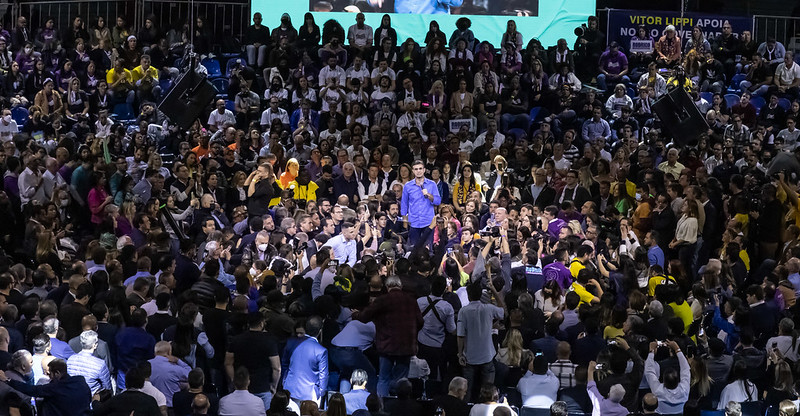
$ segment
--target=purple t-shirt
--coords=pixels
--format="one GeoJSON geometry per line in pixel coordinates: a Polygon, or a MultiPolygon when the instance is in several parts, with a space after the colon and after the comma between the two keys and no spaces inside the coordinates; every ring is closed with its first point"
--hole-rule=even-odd
{"type": "Polygon", "coordinates": [[[572,283],[571,274],[568,268],[560,262],[556,261],[545,266],[542,270],[542,274],[546,282],[554,279],[558,283],[562,290],[567,290],[572,283]]]}
{"type": "Polygon", "coordinates": [[[561,229],[566,226],[566,222],[562,219],[556,218],[548,224],[547,234],[554,240],[558,240],[561,229]]]}
{"type": "Polygon", "coordinates": [[[616,55],[612,55],[609,51],[605,51],[600,58],[600,66],[607,72],[612,75],[616,75],[623,71],[627,67],[628,63],[627,57],[622,52],[617,52],[616,55]]]}

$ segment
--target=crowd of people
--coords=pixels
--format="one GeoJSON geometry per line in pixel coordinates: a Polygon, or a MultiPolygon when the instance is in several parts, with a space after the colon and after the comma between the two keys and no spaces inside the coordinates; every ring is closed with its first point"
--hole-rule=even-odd
{"type": "Polygon", "coordinates": [[[393,415],[502,416],[543,410],[555,415],[699,414],[703,410],[721,410],[727,415],[796,414],[798,401],[800,296],[800,129],[800,66],[780,42],[732,33],[728,22],[713,40],[698,26],[684,43],[670,25],[654,40],[643,25],[634,40],[651,40],[652,51],[631,53],[616,42],[607,43],[593,16],[571,48],[564,38],[552,46],[524,37],[511,19],[498,45],[476,38],[464,16],[449,35],[433,20],[423,42],[398,39],[388,14],[374,30],[360,13],[346,31],[335,19],[318,26],[309,12],[298,29],[286,13],[271,31],[257,12],[241,41],[241,55],[227,59],[203,18],[165,31],[148,19],[136,30],[121,16],[108,28],[103,17],[77,18],[63,31],[50,17],[41,28],[29,28],[24,15],[0,35],[0,169],[4,172],[0,206],[0,414],[83,415],[393,415]],[[187,130],[165,116],[155,104],[187,70],[215,75],[217,67],[227,88],[187,130]],[[656,100],[673,88],[686,88],[709,126],[697,137],[673,137],[652,110],[656,100]]]}

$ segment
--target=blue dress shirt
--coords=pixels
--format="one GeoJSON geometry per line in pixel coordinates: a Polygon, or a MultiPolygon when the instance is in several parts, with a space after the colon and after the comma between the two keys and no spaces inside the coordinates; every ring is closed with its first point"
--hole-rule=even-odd
{"type": "Polygon", "coordinates": [[[435,206],[441,205],[441,198],[436,183],[429,179],[425,178],[422,186],[418,185],[415,180],[411,180],[404,185],[401,201],[401,215],[408,216],[409,225],[413,228],[422,228],[430,226],[435,213],[435,206]],[[421,192],[423,188],[427,190],[429,194],[433,195],[433,202],[421,192]]]}

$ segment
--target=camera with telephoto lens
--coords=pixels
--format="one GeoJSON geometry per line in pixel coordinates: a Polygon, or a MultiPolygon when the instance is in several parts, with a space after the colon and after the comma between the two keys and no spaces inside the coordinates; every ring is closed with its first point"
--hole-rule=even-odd
{"type": "Polygon", "coordinates": [[[498,237],[500,236],[500,232],[499,227],[495,226],[496,227],[492,227],[487,230],[483,230],[479,231],[479,235],[482,237],[498,237]]]}
{"type": "Polygon", "coordinates": [[[750,210],[760,212],[762,207],[762,202],[760,198],[751,198],[750,203],[750,210]]]}
{"type": "Polygon", "coordinates": [[[580,26],[574,29],[574,34],[578,37],[582,37],[588,29],[588,28],[587,24],[584,23],[580,26]]]}

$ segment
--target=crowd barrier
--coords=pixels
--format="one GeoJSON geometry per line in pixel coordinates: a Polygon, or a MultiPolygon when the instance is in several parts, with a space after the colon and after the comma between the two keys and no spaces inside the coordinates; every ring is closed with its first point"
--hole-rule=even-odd
{"type": "Polygon", "coordinates": [[[754,38],[760,42],[766,41],[767,38],[773,37],[784,45],[787,50],[800,51],[800,18],[796,17],[775,16],[761,15],[753,15],[753,32],[754,38]]]}
{"type": "MultiPolygon", "coordinates": [[[[241,40],[245,29],[251,21],[249,0],[241,1],[189,1],[185,0],[173,1],[160,1],[140,0],[142,4],[142,13],[139,21],[142,25],[146,17],[151,16],[156,20],[155,24],[165,32],[169,29],[183,24],[191,16],[205,18],[206,24],[210,26],[212,32],[218,40],[232,36],[241,40]],[[193,4],[194,8],[193,13],[189,14],[193,4]]],[[[269,24],[270,30],[275,25],[269,24]]]]}
{"type": "MultiPolygon", "coordinates": [[[[35,30],[44,26],[46,20],[51,16],[55,21],[55,26],[62,30],[70,26],[74,17],[79,15],[84,18],[87,30],[95,26],[98,16],[106,17],[106,26],[113,27],[117,16],[124,16],[127,20],[128,25],[134,28],[134,32],[143,25],[146,17],[153,16],[155,25],[164,33],[187,22],[189,17],[204,17],[216,39],[232,36],[241,40],[245,29],[251,22],[249,0],[231,1],[190,1],[186,0],[170,1],[135,0],[86,0],[74,1],[69,0],[56,2],[48,1],[38,1],[13,3],[10,19],[6,18],[7,23],[16,22],[17,17],[24,16],[28,18],[28,27],[35,30]],[[193,13],[189,12],[193,5],[193,13]]],[[[14,28],[12,23],[7,29],[14,28]]]]}

